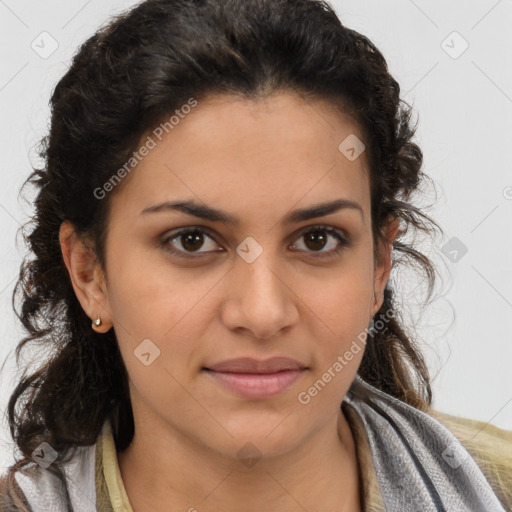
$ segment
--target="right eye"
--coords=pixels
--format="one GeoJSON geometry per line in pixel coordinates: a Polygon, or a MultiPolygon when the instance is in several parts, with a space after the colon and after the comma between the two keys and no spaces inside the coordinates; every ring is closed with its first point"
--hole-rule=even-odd
{"type": "Polygon", "coordinates": [[[220,252],[219,250],[215,250],[199,251],[199,249],[205,245],[205,238],[210,240],[214,243],[209,245],[212,246],[216,245],[212,237],[205,232],[204,230],[197,227],[190,227],[188,228],[184,228],[164,237],[161,241],[162,248],[179,257],[191,258],[198,257],[193,254],[204,254],[214,252],[220,252]]]}

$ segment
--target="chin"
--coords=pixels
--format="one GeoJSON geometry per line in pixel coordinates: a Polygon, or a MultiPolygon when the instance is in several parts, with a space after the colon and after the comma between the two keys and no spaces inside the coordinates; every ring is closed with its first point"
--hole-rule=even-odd
{"type": "Polygon", "coordinates": [[[232,436],[219,446],[219,451],[222,451],[227,457],[234,458],[241,460],[245,458],[269,458],[283,455],[296,448],[308,436],[307,432],[302,432],[294,426],[285,425],[286,420],[279,425],[279,420],[270,426],[268,421],[263,423],[260,428],[252,424],[250,429],[242,425],[236,429],[232,428],[228,430],[232,436]]]}

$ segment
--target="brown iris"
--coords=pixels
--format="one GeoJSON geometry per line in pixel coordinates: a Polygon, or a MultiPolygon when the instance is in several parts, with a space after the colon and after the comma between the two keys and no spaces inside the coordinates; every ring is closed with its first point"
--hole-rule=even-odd
{"type": "Polygon", "coordinates": [[[304,236],[306,240],[306,244],[310,249],[315,250],[322,249],[325,245],[327,238],[322,230],[315,230],[310,232],[309,232],[304,236]],[[310,245],[308,241],[312,243],[310,245]]]}
{"type": "Polygon", "coordinates": [[[185,249],[190,251],[194,251],[198,249],[202,246],[204,242],[204,238],[203,234],[199,231],[194,231],[188,233],[182,234],[181,237],[182,244],[185,249]]]}

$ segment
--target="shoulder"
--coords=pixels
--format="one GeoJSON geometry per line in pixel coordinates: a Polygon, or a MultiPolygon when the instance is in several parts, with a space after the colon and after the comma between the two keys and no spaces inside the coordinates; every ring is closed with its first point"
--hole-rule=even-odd
{"type": "MultiPolygon", "coordinates": [[[[501,429],[491,424],[472,419],[455,416],[435,410],[431,410],[427,413],[448,429],[457,439],[475,461],[493,489],[507,510],[512,510],[512,431],[501,429]]],[[[457,464],[456,453],[446,452],[444,456],[452,459],[452,463],[457,464]]]]}

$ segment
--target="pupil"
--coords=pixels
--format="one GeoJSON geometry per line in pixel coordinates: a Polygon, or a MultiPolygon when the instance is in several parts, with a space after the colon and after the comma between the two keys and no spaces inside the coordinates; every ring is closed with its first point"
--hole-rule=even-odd
{"type": "Polygon", "coordinates": [[[185,240],[182,244],[185,249],[193,251],[199,249],[203,242],[202,238],[203,238],[201,234],[197,232],[186,233],[185,235],[182,235],[182,240],[185,240]]]}
{"type": "Polygon", "coordinates": [[[310,249],[322,249],[325,245],[326,237],[321,233],[323,232],[318,230],[312,232],[307,235],[307,239],[306,244],[310,249]],[[313,241],[313,245],[312,247],[308,244],[308,240],[313,241]]]}

